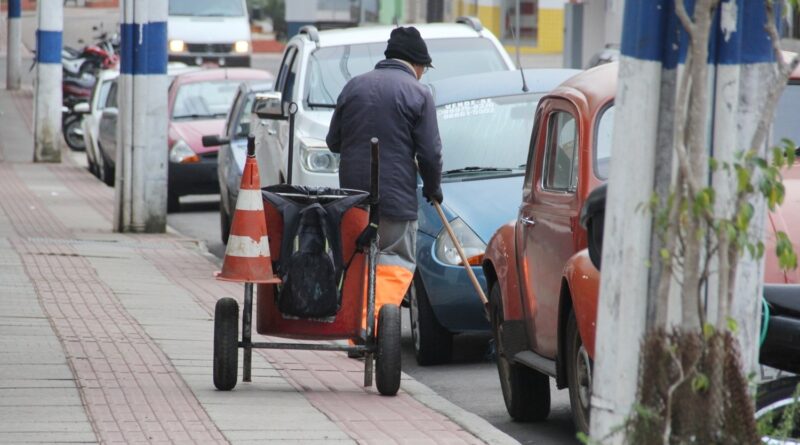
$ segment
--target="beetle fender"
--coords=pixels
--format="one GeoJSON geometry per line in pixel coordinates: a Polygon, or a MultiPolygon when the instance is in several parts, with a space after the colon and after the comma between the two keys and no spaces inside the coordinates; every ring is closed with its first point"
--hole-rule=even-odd
{"type": "Polygon", "coordinates": [[[515,222],[512,221],[500,227],[491,238],[487,246],[483,264],[483,269],[490,289],[494,282],[499,284],[503,300],[504,320],[523,320],[524,316],[519,289],[519,283],[516,259],[515,222]]]}
{"type": "MultiPolygon", "coordinates": [[[[563,275],[567,284],[581,339],[590,357],[594,359],[595,338],[599,289],[600,273],[591,262],[587,249],[583,249],[571,257],[565,266],[563,275]]],[[[562,321],[566,322],[568,314],[564,314],[562,321]]],[[[559,343],[564,342],[562,337],[559,343]]]]}

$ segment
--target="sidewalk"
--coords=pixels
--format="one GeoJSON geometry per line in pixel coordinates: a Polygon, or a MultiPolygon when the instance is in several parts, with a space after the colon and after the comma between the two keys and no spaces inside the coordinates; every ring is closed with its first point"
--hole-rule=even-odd
{"type": "Polygon", "coordinates": [[[512,439],[475,415],[465,412],[405,375],[397,397],[381,397],[373,388],[363,389],[363,363],[346,358],[344,353],[300,351],[255,350],[253,358],[253,383],[239,383],[233,392],[215,391],[212,382],[213,307],[217,299],[227,295],[241,300],[242,286],[213,279],[215,267],[199,243],[178,234],[152,235],[115,234],[110,231],[113,191],[91,176],[72,153],[65,152],[63,164],[32,164],[31,91],[0,92],[0,254],[0,443],[44,442],[283,443],[431,443],[515,443],[512,439]]]}

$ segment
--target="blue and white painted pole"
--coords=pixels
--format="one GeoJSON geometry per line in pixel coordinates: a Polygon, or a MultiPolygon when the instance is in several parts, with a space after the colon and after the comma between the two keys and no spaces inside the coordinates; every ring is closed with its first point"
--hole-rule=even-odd
{"type": "Polygon", "coordinates": [[[166,75],[167,57],[167,30],[168,0],[122,0],[121,5],[122,16],[121,35],[121,59],[119,83],[119,107],[117,159],[116,170],[115,230],[126,232],[164,232],[166,228],[167,166],[167,100],[168,80],[166,75]]]}
{"type": "MultiPolygon", "coordinates": [[[[640,351],[631,345],[630,338],[641,339],[648,326],[674,323],[681,312],[680,291],[671,292],[667,310],[656,301],[659,267],[648,268],[649,263],[656,264],[658,247],[653,234],[650,215],[638,207],[648,202],[653,192],[666,197],[675,169],[673,140],[676,135],[675,114],[678,84],[683,75],[689,39],[675,12],[676,0],[625,1],[612,157],[605,226],[602,276],[598,312],[591,420],[591,437],[605,438],[629,416],[635,401],[640,351]]],[[[709,105],[707,127],[710,152],[720,163],[733,160],[736,152],[748,149],[765,102],[764,82],[775,78],[774,53],[765,30],[765,0],[722,0],[711,25],[708,59],[709,105]]],[[[759,300],[752,296],[761,294],[763,262],[745,257],[738,266],[731,314],[739,323],[738,332],[745,371],[755,368],[757,360],[756,331],[760,311],[759,300]]],[[[724,183],[735,180],[718,171],[711,180],[717,193],[715,210],[718,215],[732,207],[731,198],[722,192],[724,183]]],[[[757,209],[753,224],[753,236],[764,236],[765,213],[763,203],[757,209]]],[[[717,307],[709,303],[707,310],[711,320],[716,315],[717,307]]],[[[684,0],[690,16],[697,0],[684,0]]],[[[622,435],[618,434],[603,443],[622,443],[622,435]]],[[[709,288],[716,289],[716,284],[710,281],[709,288]]]]}
{"type": "Polygon", "coordinates": [[[34,92],[34,162],[61,162],[60,144],[61,140],[62,94],[62,70],[61,61],[63,18],[63,0],[38,0],[37,5],[36,60],[36,68],[34,92]]]}
{"type": "Polygon", "coordinates": [[[21,36],[21,0],[9,0],[8,5],[7,50],[7,62],[6,85],[6,90],[16,90],[20,88],[21,76],[21,47],[22,43],[21,36]]]}

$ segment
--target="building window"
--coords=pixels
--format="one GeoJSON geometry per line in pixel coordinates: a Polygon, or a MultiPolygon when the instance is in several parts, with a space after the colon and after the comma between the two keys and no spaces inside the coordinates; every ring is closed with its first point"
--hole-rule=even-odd
{"type": "Polygon", "coordinates": [[[538,38],[538,0],[503,0],[501,21],[502,31],[502,39],[507,43],[514,43],[515,34],[519,29],[519,39],[522,46],[536,46],[538,38]]]}

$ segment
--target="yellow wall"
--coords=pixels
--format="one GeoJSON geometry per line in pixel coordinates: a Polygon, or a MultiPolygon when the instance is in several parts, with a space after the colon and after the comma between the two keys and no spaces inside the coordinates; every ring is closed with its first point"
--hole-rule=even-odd
{"type": "MultiPolygon", "coordinates": [[[[520,46],[520,52],[526,54],[563,53],[564,10],[562,6],[561,8],[538,9],[538,25],[537,46],[520,46]]],[[[476,9],[474,0],[455,0],[454,10],[456,16],[466,15],[477,16],[485,27],[497,36],[501,36],[501,20],[502,14],[499,0],[491,1],[482,0],[476,9]]],[[[514,45],[506,45],[509,51],[514,49],[514,45]]]]}

